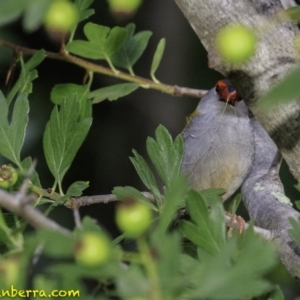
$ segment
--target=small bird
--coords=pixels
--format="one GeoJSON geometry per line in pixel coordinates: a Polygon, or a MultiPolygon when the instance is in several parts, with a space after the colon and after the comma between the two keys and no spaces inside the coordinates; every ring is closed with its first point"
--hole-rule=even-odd
{"type": "Polygon", "coordinates": [[[222,196],[223,201],[227,200],[241,185],[248,173],[252,163],[254,152],[254,137],[248,114],[248,109],[237,92],[228,80],[219,80],[214,88],[208,91],[198,104],[196,110],[188,120],[187,124],[183,132],[184,148],[184,152],[181,170],[187,177],[189,183],[192,188],[199,190],[210,188],[222,188],[227,191],[222,196]]]}

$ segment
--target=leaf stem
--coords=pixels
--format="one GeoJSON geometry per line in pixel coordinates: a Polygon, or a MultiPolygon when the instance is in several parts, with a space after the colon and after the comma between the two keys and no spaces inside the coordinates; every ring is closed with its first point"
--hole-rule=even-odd
{"type": "Polygon", "coordinates": [[[55,201],[59,200],[62,196],[59,194],[55,192],[53,192],[53,189],[51,189],[47,190],[39,187],[31,183],[30,185],[29,183],[29,189],[34,193],[38,194],[40,196],[49,198],[55,201]]]}
{"type": "Polygon", "coordinates": [[[141,259],[145,268],[150,281],[150,286],[149,290],[150,294],[150,300],[160,300],[161,298],[159,281],[159,277],[157,271],[153,258],[147,243],[145,239],[146,238],[142,236],[138,238],[137,239],[137,245],[139,252],[141,256],[141,259]]]}
{"type": "MultiPolygon", "coordinates": [[[[168,85],[160,82],[156,82],[152,80],[120,71],[115,72],[113,69],[107,68],[102,66],[83,59],[72,55],[64,51],[59,52],[55,52],[45,51],[46,56],[51,59],[62,60],[76,65],[85,69],[89,72],[93,72],[102,74],[110,76],[130,82],[136,83],[140,85],[140,87],[145,87],[160,91],[169,94],[173,96],[187,96],[191,97],[200,98],[208,91],[204,90],[200,90],[168,85]]],[[[39,50],[19,46],[15,44],[2,40],[0,40],[0,45],[12,49],[17,53],[20,52],[29,55],[33,55],[39,50]]]]}

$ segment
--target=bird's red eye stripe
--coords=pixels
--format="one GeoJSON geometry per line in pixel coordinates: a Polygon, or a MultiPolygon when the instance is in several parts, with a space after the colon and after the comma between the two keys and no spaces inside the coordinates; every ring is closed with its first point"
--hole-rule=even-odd
{"type": "Polygon", "coordinates": [[[216,83],[215,88],[216,86],[216,92],[218,93],[220,102],[221,101],[227,102],[230,104],[234,106],[235,102],[241,100],[241,98],[239,94],[234,88],[228,80],[224,79],[225,80],[220,80],[216,83]]]}

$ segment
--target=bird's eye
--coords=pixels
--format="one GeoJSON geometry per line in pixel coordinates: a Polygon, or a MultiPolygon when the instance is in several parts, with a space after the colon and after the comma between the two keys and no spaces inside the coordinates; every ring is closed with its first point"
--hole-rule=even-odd
{"type": "Polygon", "coordinates": [[[229,93],[233,93],[235,90],[235,88],[231,85],[229,85],[227,86],[229,93]]]}
{"type": "Polygon", "coordinates": [[[215,89],[218,94],[220,91],[220,86],[218,85],[216,85],[215,89]]]}

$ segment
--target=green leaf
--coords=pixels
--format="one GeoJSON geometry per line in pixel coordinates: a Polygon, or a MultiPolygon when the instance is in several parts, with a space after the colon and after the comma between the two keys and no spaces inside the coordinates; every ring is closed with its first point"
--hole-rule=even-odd
{"type": "MultiPolygon", "coordinates": [[[[4,214],[1,208],[0,209],[0,241],[1,249],[4,245],[8,248],[14,248],[13,242],[12,229],[8,227],[4,214]]],[[[2,254],[2,251],[1,252],[2,254]]]]}
{"type": "Polygon", "coordinates": [[[152,34],[150,31],[143,31],[138,33],[134,35],[135,28],[134,24],[130,23],[125,27],[127,31],[127,37],[126,41],[122,46],[112,57],[112,63],[116,66],[124,68],[128,70],[132,73],[132,68],[133,66],[143,53],[148,43],[149,39],[152,34]]]}
{"type": "Polygon", "coordinates": [[[123,187],[114,187],[113,191],[111,192],[118,198],[116,199],[122,200],[133,199],[131,200],[139,201],[144,203],[150,208],[155,211],[157,211],[157,210],[156,206],[152,203],[151,203],[149,199],[148,199],[138,190],[133,187],[127,186],[123,187]]]}
{"type": "Polygon", "coordinates": [[[180,171],[180,167],[182,159],[183,153],[183,141],[181,135],[178,135],[173,141],[171,136],[165,127],[159,125],[155,133],[156,140],[150,137],[147,138],[147,150],[148,154],[158,173],[160,177],[163,181],[167,187],[173,179],[173,178],[177,177],[180,171]]]}
{"type": "Polygon", "coordinates": [[[300,200],[296,200],[298,201],[294,201],[294,203],[297,209],[300,210],[300,200]]]}
{"type": "Polygon", "coordinates": [[[290,101],[297,99],[300,95],[300,86],[298,82],[300,75],[300,68],[298,67],[287,75],[280,83],[271,88],[271,89],[266,95],[259,99],[258,103],[261,109],[265,110],[270,109],[279,104],[283,104],[290,101]]]}
{"type": "Polygon", "coordinates": [[[151,170],[145,160],[134,150],[133,151],[134,157],[130,157],[130,159],[136,170],[140,178],[146,187],[151,191],[154,196],[155,200],[161,201],[162,197],[157,186],[157,184],[154,176],[151,170]]]}
{"type": "Polygon", "coordinates": [[[278,285],[277,284],[274,290],[271,295],[271,296],[268,297],[268,300],[282,300],[286,299],[284,297],[284,295],[282,291],[278,285]]]}
{"type": "Polygon", "coordinates": [[[220,251],[225,242],[225,220],[223,207],[221,201],[211,201],[211,199],[205,199],[202,194],[195,190],[191,190],[188,192],[187,201],[186,199],[188,213],[190,214],[193,223],[185,221],[180,221],[180,228],[184,236],[196,243],[199,247],[205,251],[210,254],[215,254],[220,251]]]}
{"type": "Polygon", "coordinates": [[[287,13],[293,21],[295,21],[299,23],[300,21],[300,6],[298,5],[299,6],[292,7],[286,10],[287,13]]]}
{"type": "Polygon", "coordinates": [[[95,59],[104,59],[103,55],[101,51],[99,51],[98,46],[96,43],[94,43],[87,41],[78,40],[74,40],[67,44],[66,49],[68,51],[72,53],[86,58],[95,59]]]}
{"type": "Polygon", "coordinates": [[[80,115],[80,119],[88,118],[92,116],[92,104],[91,100],[88,99],[89,89],[89,84],[84,85],[80,85],[69,83],[67,84],[58,84],[56,85],[52,88],[50,97],[52,101],[53,102],[60,105],[63,101],[65,99],[69,97],[73,94],[74,94],[78,97],[76,98],[79,102],[80,108],[79,107],[80,115]]]}
{"type": "Polygon", "coordinates": [[[166,41],[165,37],[164,39],[163,37],[158,44],[158,45],[155,52],[152,63],[150,73],[152,79],[156,82],[158,82],[158,81],[155,76],[155,73],[157,69],[160,64],[164,52],[166,41]]]}
{"type": "Polygon", "coordinates": [[[116,282],[117,290],[120,296],[121,294],[124,299],[146,299],[148,291],[147,284],[148,279],[143,271],[138,265],[134,264],[129,264],[125,272],[120,272],[117,277],[116,282]]]}
{"type": "Polygon", "coordinates": [[[17,99],[14,105],[10,125],[8,119],[8,105],[6,100],[2,92],[0,90],[0,133],[1,137],[0,142],[0,153],[5,157],[14,163],[22,170],[20,159],[20,152],[24,142],[25,137],[25,133],[28,122],[29,103],[26,95],[20,95],[17,99]]]}
{"type": "Polygon", "coordinates": [[[211,200],[209,201],[221,201],[221,195],[225,193],[226,191],[225,189],[219,188],[211,188],[209,189],[201,190],[201,194],[204,198],[209,199],[211,200]]]}
{"type": "Polygon", "coordinates": [[[96,232],[100,234],[102,234],[106,236],[110,239],[105,229],[100,226],[95,221],[95,220],[88,216],[85,216],[82,220],[82,228],[77,228],[74,230],[74,234],[75,236],[79,236],[83,234],[85,232],[96,232]]]}
{"type": "Polygon", "coordinates": [[[270,243],[263,241],[251,228],[246,230],[240,238],[235,236],[228,240],[228,242],[222,245],[220,251],[216,252],[213,256],[204,256],[200,263],[195,259],[191,259],[190,263],[185,262],[182,278],[186,283],[187,287],[183,292],[182,299],[209,299],[216,300],[239,299],[249,299],[270,291],[272,286],[265,278],[266,273],[270,271],[277,263],[277,256],[275,247],[270,243]],[[233,284],[235,288],[232,288],[233,284]]]}
{"type": "Polygon", "coordinates": [[[118,84],[95,90],[89,93],[88,98],[94,100],[92,100],[93,104],[95,104],[107,99],[110,101],[116,100],[121,97],[123,97],[131,93],[136,90],[139,86],[138,84],[132,83],[124,83],[122,84],[118,84]]]}
{"type": "Polygon", "coordinates": [[[88,9],[90,6],[94,1],[92,0],[75,0],[75,5],[76,5],[79,12],[79,18],[80,22],[88,18],[95,13],[94,9],[88,9]]]}
{"type": "MultiPolygon", "coordinates": [[[[27,157],[21,162],[22,168],[24,171],[24,172],[26,176],[28,171],[32,165],[32,159],[31,157],[27,157]]],[[[36,171],[33,171],[32,176],[31,174],[30,181],[36,186],[41,187],[41,185],[38,174],[36,171]]]]}
{"type": "Polygon", "coordinates": [[[300,244],[300,218],[299,218],[296,220],[292,218],[289,218],[289,221],[292,227],[293,228],[288,230],[289,234],[295,241],[299,246],[300,244]]]}
{"type": "Polygon", "coordinates": [[[175,177],[170,184],[166,189],[164,203],[159,220],[158,229],[156,229],[164,233],[168,227],[173,222],[177,215],[179,210],[185,206],[185,196],[187,189],[187,184],[185,178],[180,174],[176,179],[175,177]]]}
{"type": "Polygon", "coordinates": [[[35,30],[40,26],[43,21],[44,16],[46,13],[52,2],[52,0],[29,0],[24,14],[23,21],[23,25],[24,29],[28,32],[31,32],[35,30]]]}
{"type": "Polygon", "coordinates": [[[24,65],[23,60],[21,56],[21,72],[19,77],[13,88],[11,90],[7,96],[7,100],[9,104],[10,103],[17,93],[22,94],[28,94],[32,92],[32,81],[38,77],[38,73],[35,69],[44,59],[46,57],[45,52],[44,50],[38,50],[24,65]]]}
{"type": "Polygon", "coordinates": [[[84,27],[84,32],[88,40],[88,41],[75,40],[69,43],[65,48],[70,52],[80,56],[92,59],[104,59],[109,60],[112,55],[120,48],[125,41],[127,36],[127,32],[126,29],[117,26],[111,29],[108,27],[91,23],[87,23],[84,27]]]}
{"type": "Polygon", "coordinates": [[[231,214],[235,214],[241,202],[242,198],[241,194],[239,192],[239,194],[235,196],[235,197],[231,202],[228,210],[231,214]]]}
{"type": "Polygon", "coordinates": [[[49,121],[46,126],[43,139],[43,144],[47,163],[50,170],[55,178],[56,182],[61,183],[63,178],[70,166],[77,152],[84,140],[88,132],[92,122],[91,118],[80,119],[80,106],[79,102],[75,96],[71,95],[62,102],[60,112],[57,106],[54,107],[49,121]]]}
{"type": "Polygon", "coordinates": [[[1,2],[0,19],[0,26],[2,26],[11,22],[17,19],[21,14],[26,7],[27,4],[26,1],[12,0],[8,1],[3,1],[1,2]]]}
{"type": "Polygon", "coordinates": [[[180,262],[181,238],[177,231],[175,232],[164,234],[156,231],[151,237],[151,249],[153,249],[157,255],[155,260],[157,261],[156,266],[158,272],[162,295],[161,299],[183,299],[178,296],[179,291],[178,287],[182,284],[182,277],[180,271],[180,267],[179,260],[180,262]]]}
{"type": "Polygon", "coordinates": [[[72,94],[76,94],[79,100],[84,97],[87,92],[87,86],[85,85],[80,85],[69,83],[67,84],[58,84],[53,87],[51,91],[50,98],[53,103],[57,104],[61,104],[65,98],[69,97],[72,94]]]}
{"type": "Polygon", "coordinates": [[[200,247],[205,250],[205,251],[210,252],[214,251],[214,248],[212,251],[210,245],[206,246],[206,242],[205,237],[202,236],[202,233],[200,229],[196,225],[191,222],[185,220],[181,220],[180,222],[179,220],[179,227],[184,237],[185,237],[189,240],[194,244],[200,247]]]}
{"type": "Polygon", "coordinates": [[[37,234],[38,238],[42,244],[43,246],[43,253],[52,257],[59,258],[66,258],[71,257],[73,256],[74,246],[75,243],[73,239],[56,231],[43,229],[44,230],[40,230],[37,234]],[[60,245],[59,247],[57,246],[60,245]]]}
{"type": "Polygon", "coordinates": [[[73,183],[72,183],[70,187],[68,189],[66,193],[66,195],[70,196],[71,197],[78,197],[82,195],[82,191],[89,187],[89,182],[81,181],[77,181],[73,183]]]}

